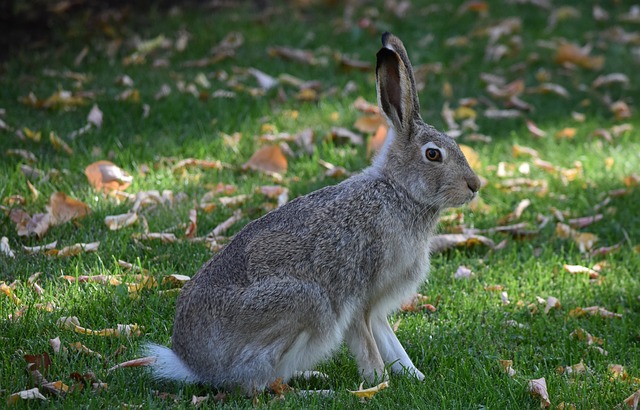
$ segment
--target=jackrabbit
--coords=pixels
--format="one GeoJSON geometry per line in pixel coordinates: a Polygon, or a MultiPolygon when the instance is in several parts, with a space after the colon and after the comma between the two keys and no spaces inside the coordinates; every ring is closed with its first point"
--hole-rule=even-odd
{"type": "Polygon", "coordinates": [[[442,209],[465,204],[476,195],[481,184],[453,139],[423,122],[411,64],[401,40],[389,33],[382,35],[383,48],[378,52],[376,73],[378,103],[390,126],[385,144],[369,168],[335,186],[329,186],[296,199],[248,224],[187,283],[178,297],[172,339],[172,349],[152,344],[147,345],[147,352],[157,358],[151,369],[157,378],[197,382],[225,388],[239,387],[249,394],[263,389],[278,378],[288,381],[297,371],[309,369],[329,356],[344,340],[354,355],[362,375],[369,382],[386,378],[385,363],[395,372],[405,372],[421,380],[425,377],[414,365],[388,323],[387,315],[415,293],[429,270],[429,242],[442,209]]]}

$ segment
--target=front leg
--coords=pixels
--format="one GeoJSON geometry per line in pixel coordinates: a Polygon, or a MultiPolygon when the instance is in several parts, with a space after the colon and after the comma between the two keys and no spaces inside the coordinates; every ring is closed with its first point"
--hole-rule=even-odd
{"type": "Polygon", "coordinates": [[[373,335],[383,360],[387,363],[392,363],[391,370],[395,373],[408,373],[420,380],[424,380],[425,376],[421,371],[417,369],[409,357],[390,326],[386,317],[381,315],[371,318],[371,324],[373,335]]]}
{"type": "Polygon", "coordinates": [[[386,380],[387,376],[384,367],[384,363],[375,339],[372,334],[370,322],[363,317],[356,317],[351,324],[346,335],[346,341],[349,348],[354,355],[360,371],[366,381],[373,384],[377,381],[386,380]]]}

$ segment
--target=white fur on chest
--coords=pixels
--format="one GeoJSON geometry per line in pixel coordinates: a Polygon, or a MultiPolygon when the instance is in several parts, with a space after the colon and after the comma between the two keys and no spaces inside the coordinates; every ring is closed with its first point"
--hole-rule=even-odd
{"type": "Polygon", "coordinates": [[[387,315],[398,308],[416,293],[417,289],[426,278],[429,268],[430,261],[429,252],[429,243],[425,240],[413,240],[405,237],[401,245],[387,250],[387,262],[380,273],[380,281],[371,298],[371,310],[383,316],[387,315]]]}

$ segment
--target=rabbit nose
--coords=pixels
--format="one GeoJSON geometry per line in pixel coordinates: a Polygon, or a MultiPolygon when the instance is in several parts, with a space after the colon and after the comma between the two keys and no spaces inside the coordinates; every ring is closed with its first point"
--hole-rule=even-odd
{"type": "Polygon", "coordinates": [[[473,176],[467,179],[467,185],[470,190],[474,193],[478,192],[480,188],[481,184],[480,179],[475,175],[473,175],[473,176]]]}

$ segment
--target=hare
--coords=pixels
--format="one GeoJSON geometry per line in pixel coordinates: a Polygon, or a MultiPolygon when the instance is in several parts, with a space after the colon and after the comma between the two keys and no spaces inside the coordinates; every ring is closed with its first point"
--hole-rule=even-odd
{"type": "Polygon", "coordinates": [[[249,394],[263,389],[280,377],[286,382],[298,371],[309,369],[329,356],[344,340],[354,356],[362,376],[369,382],[387,378],[385,363],[393,373],[406,373],[422,380],[425,376],[414,365],[388,323],[387,316],[415,293],[429,270],[429,243],[442,209],[463,205],[476,196],[480,183],[455,141],[422,121],[412,67],[402,42],[390,33],[382,35],[383,46],[377,54],[376,78],[378,103],[390,126],[386,142],[370,167],[335,186],[329,186],[298,198],[246,225],[221,252],[212,257],[185,286],[177,299],[171,349],[153,344],[147,345],[147,352],[157,358],[151,369],[157,378],[203,383],[222,388],[240,388],[249,394]]]}

